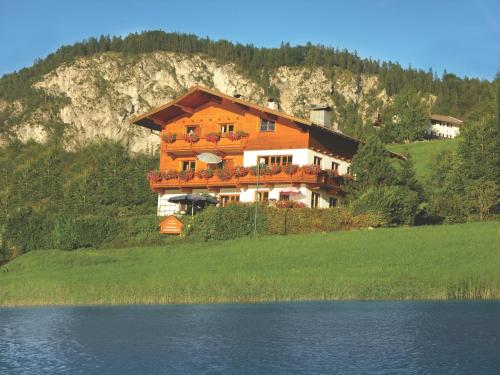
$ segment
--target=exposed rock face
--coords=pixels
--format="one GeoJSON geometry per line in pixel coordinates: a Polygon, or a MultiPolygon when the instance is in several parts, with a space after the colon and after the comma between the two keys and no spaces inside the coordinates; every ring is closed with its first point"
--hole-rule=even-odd
{"type": "MultiPolygon", "coordinates": [[[[128,119],[176,97],[194,85],[205,85],[230,95],[238,93],[252,101],[263,104],[266,100],[264,89],[238,72],[233,64],[222,65],[202,56],[189,57],[181,54],[160,52],[131,57],[110,53],[79,59],[71,64],[65,64],[48,74],[35,86],[52,94],[67,96],[69,102],[51,114],[40,110],[34,110],[30,118],[17,126],[14,130],[17,137],[24,141],[31,139],[43,142],[47,136],[46,123],[57,121],[66,123],[65,142],[68,148],[74,148],[97,139],[107,139],[118,140],[129,146],[132,152],[148,152],[157,148],[159,138],[148,130],[128,124],[128,119]]],[[[366,109],[370,105],[365,98],[368,94],[385,102],[387,98],[384,91],[378,90],[376,76],[362,76],[359,83],[351,73],[339,70],[333,81],[327,78],[322,69],[281,67],[270,75],[270,82],[279,89],[281,109],[288,113],[307,117],[310,106],[320,103],[326,103],[335,107],[333,92],[339,94],[347,101],[356,101],[365,116],[372,116],[366,109]]],[[[15,103],[0,103],[4,107],[15,103]]]]}

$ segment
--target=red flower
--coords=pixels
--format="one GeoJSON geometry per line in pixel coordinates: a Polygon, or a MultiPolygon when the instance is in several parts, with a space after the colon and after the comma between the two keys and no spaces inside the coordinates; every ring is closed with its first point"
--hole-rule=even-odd
{"type": "Polygon", "coordinates": [[[295,201],[291,200],[279,200],[275,202],[276,208],[304,208],[306,207],[304,203],[302,202],[295,201]]]}
{"type": "Polygon", "coordinates": [[[162,176],[160,172],[158,171],[149,171],[147,175],[147,178],[149,182],[159,182],[162,180],[162,176]]]}
{"type": "Polygon", "coordinates": [[[215,143],[219,141],[221,137],[219,133],[209,133],[208,135],[207,133],[206,139],[207,141],[215,143]]]}
{"type": "Polygon", "coordinates": [[[174,179],[178,177],[178,172],[174,170],[168,170],[164,172],[163,173],[163,179],[167,180],[174,179]]]}
{"type": "Polygon", "coordinates": [[[236,177],[243,177],[247,175],[249,171],[249,169],[245,167],[241,166],[237,166],[234,171],[235,178],[236,177]]]}
{"type": "Polygon", "coordinates": [[[197,176],[200,178],[207,179],[213,177],[214,173],[214,171],[213,170],[208,168],[208,169],[201,170],[197,172],[197,176]]]}
{"type": "Polygon", "coordinates": [[[192,170],[183,170],[178,173],[178,178],[183,181],[187,181],[192,179],[194,176],[194,171],[192,170]]]}
{"type": "Polygon", "coordinates": [[[195,133],[191,132],[193,133],[185,134],[184,136],[184,140],[190,143],[194,143],[199,141],[199,136],[195,133]]]}
{"type": "Polygon", "coordinates": [[[227,136],[229,139],[235,141],[247,136],[249,134],[243,131],[232,131],[228,133],[227,136]]]}
{"type": "Polygon", "coordinates": [[[320,167],[316,165],[306,165],[300,168],[302,169],[303,173],[311,175],[317,175],[321,173],[322,173],[322,171],[320,167]]]}
{"type": "Polygon", "coordinates": [[[291,175],[295,174],[298,171],[299,167],[298,165],[292,164],[287,164],[284,168],[286,174],[291,175]]]}

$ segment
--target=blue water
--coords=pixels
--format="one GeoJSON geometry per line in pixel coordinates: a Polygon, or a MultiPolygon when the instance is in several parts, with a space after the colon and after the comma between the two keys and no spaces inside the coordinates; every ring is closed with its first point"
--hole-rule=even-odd
{"type": "Polygon", "coordinates": [[[300,373],[325,374],[333,373],[354,374],[362,373],[435,374],[500,374],[500,302],[311,302],[244,305],[205,305],[33,308],[0,309],[0,374],[144,374],[247,373],[251,374],[300,373]]]}

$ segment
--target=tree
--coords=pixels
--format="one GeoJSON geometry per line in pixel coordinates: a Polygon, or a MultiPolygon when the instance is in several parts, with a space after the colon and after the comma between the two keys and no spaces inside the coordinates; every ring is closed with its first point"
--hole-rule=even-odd
{"type": "Polygon", "coordinates": [[[355,180],[351,182],[350,187],[353,193],[364,191],[371,187],[377,187],[395,185],[397,181],[397,175],[395,170],[391,163],[390,156],[388,152],[378,137],[372,135],[366,143],[360,146],[358,151],[353,158],[351,166],[352,173],[355,177],[355,180]]]}
{"type": "Polygon", "coordinates": [[[392,142],[408,142],[423,139],[430,125],[430,109],[424,97],[419,93],[412,89],[408,89],[403,92],[395,96],[394,102],[390,104],[382,114],[383,125],[382,136],[385,141],[392,142]]]}

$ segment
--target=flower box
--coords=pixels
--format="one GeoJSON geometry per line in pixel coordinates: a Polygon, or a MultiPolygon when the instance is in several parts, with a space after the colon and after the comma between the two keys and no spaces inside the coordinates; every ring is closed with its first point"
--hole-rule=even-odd
{"type": "Polygon", "coordinates": [[[213,177],[214,173],[214,171],[213,170],[208,168],[208,169],[201,170],[197,172],[197,176],[200,178],[207,179],[213,177]]]}
{"type": "Polygon", "coordinates": [[[178,178],[183,181],[188,181],[192,179],[193,179],[194,175],[194,171],[192,170],[185,170],[178,172],[178,178]]]}
{"type": "Polygon", "coordinates": [[[234,176],[240,178],[238,177],[243,177],[247,175],[250,169],[242,166],[237,166],[234,171],[234,176]]]}
{"type": "Polygon", "coordinates": [[[227,136],[230,140],[235,141],[239,140],[244,137],[247,137],[248,135],[249,134],[243,131],[232,131],[228,133],[227,136]]]}
{"type": "Polygon", "coordinates": [[[317,165],[306,165],[301,167],[302,172],[309,175],[317,175],[322,173],[322,172],[321,168],[317,165]]]}
{"type": "Polygon", "coordinates": [[[178,172],[174,170],[168,170],[164,172],[163,171],[163,176],[162,176],[164,180],[168,180],[177,178],[178,176],[178,172]]]}
{"type": "Polygon", "coordinates": [[[227,180],[231,178],[232,176],[232,174],[230,170],[228,169],[222,168],[224,169],[217,169],[215,174],[216,174],[219,179],[223,180],[227,180]]]}
{"type": "Polygon", "coordinates": [[[163,133],[162,136],[163,140],[167,143],[174,143],[176,140],[176,133],[163,133]]]}
{"type": "Polygon", "coordinates": [[[184,140],[189,143],[194,143],[199,141],[199,136],[195,133],[184,134],[184,140]]]}
{"type": "Polygon", "coordinates": [[[221,137],[222,136],[218,133],[209,133],[208,135],[207,133],[206,140],[209,142],[215,143],[219,141],[221,137]]]}
{"type": "Polygon", "coordinates": [[[275,207],[278,208],[304,208],[306,207],[304,203],[302,202],[295,201],[291,200],[278,200],[277,202],[276,200],[275,207]]]}
{"type": "Polygon", "coordinates": [[[162,176],[160,172],[158,171],[149,171],[147,175],[147,180],[150,182],[160,182],[162,178],[162,176]]]}
{"type": "Polygon", "coordinates": [[[286,174],[291,175],[295,174],[299,170],[299,166],[294,164],[288,164],[284,166],[284,170],[286,174]]]}

